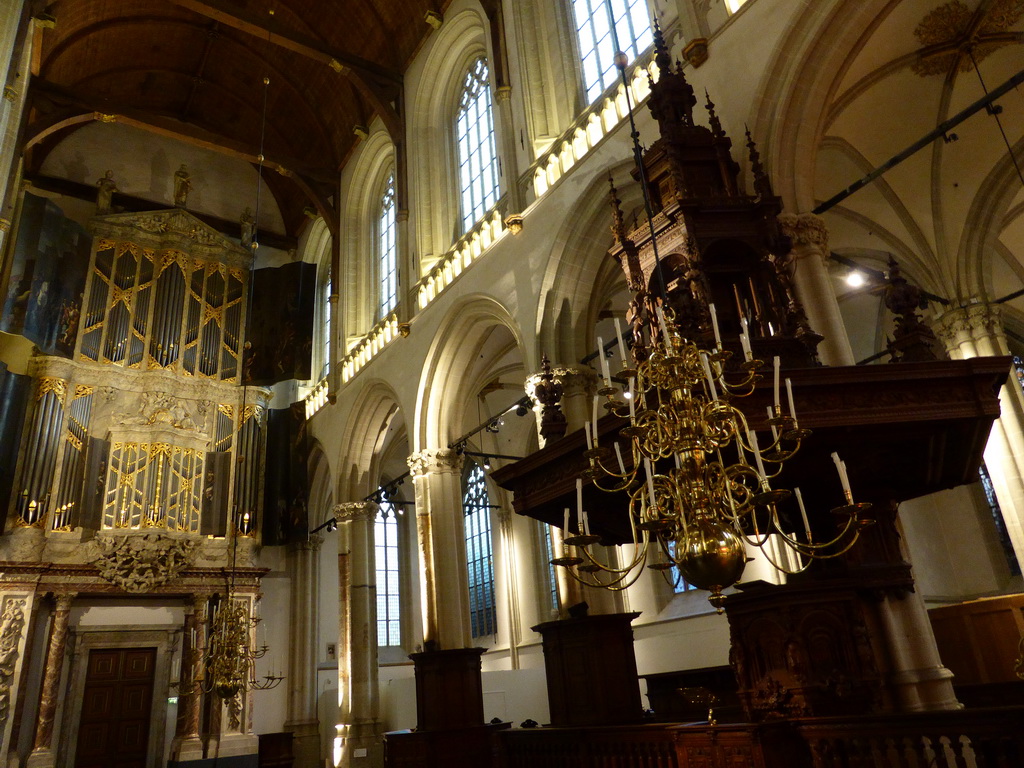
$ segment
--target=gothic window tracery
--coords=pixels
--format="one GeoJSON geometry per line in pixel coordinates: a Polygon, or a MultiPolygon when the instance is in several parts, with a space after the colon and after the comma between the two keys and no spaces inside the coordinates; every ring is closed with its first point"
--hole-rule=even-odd
{"type": "Polygon", "coordinates": [[[385,500],[379,506],[374,525],[374,534],[377,594],[377,646],[400,646],[402,641],[401,632],[401,597],[399,551],[399,507],[385,500]]]}
{"type": "Polygon", "coordinates": [[[380,320],[385,317],[396,307],[398,296],[398,271],[397,258],[395,189],[394,172],[388,175],[380,201],[378,221],[379,308],[378,315],[380,320]]]}
{"type": "Polygon", "coordinates": [[[467,232],[489,210],[496,204],[499,190],[498,167],[494,130],[488,63],[482,56],[473,63],[465,77],[456,118],[456,138],[458,150],[462,232],[467,232]]]}
{"type": "Polygon", "coordinates": [[[618,49],[626,53],[630,61],[634,60],[654,42],[650,19],[650,12],[646,0],[571,0],[578,44],[584,89],[587,103],[593,103],[609,87],[616,82],[618,76],[614,61],[617,39],[618,49]]]}
{"type": "Polygon", "coordinates": [[[486,476],[481,466],[471,461],[463,480],[463,506],[468,575],[471,631],[474,638],[493,635],[497,632],[492,534],[490,501],[486,486],[486,476]]]}

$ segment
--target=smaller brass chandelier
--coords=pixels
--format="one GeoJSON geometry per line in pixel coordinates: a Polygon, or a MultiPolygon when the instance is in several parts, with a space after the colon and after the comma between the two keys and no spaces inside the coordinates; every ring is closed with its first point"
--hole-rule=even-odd
{"type": "Polygon", "coordinates": [[[228,593],[225,599],[213,607],[209,622],[203,630],[205,642],[199,647],[194,629],[192,640],[193,686],[203,693],[215,693],[224,700],[232,699],[243,690],[265,690],[277,687],[284,677],[270,673],[258,678],[255,672],[255,662],[266,655],[269,649],[265,643],[258,645],[255,641],[255,629],[261,620],[258,616],[251,616],[247,600],[228,593]]]}
{"type": "MultiPolygon", "coordinates": [[[[618,373],[629,384],[621,398],[611,379],[600,339],[604,386],[597,391],[607,411],[630,421],[618,434],[629,439],[628,460],[618,442],[598,445],[596,398],[593,425],[586,423],[588,465],[581,475],[603,491],[626,496],[633,547],[632,560],[616,565],[602,562],[593,548],[601,538],[590,533],[588,517],[582,506],[582,478],[577,481],[578,534],[569,536],[570,512],[565,510],[566,553],[552,561],[586,585],[622,591],[637,581],[644,567],[665,572],[674,568],[693,586],[711,591],[710,601],[721,613],[725,589],[739,581],[747,561],[747,544],[758,548],[775,569],[792,575],[807,569],[813,560],[840,556],[855,544],[862,528],[874,522],[865,515],[871,504],[854,502],[843,462],[833,453],[846,502],[832,511],[838,522],[836,533],[826,541],[815,541],[800,492],[771,487],[786,461],[795,455],[810,432],[797,424],[790,380],[786,380],[789,412],[784,414],[780,399],[779,359],[774,360],[774,405],[769,408],[767,422],[772,434],[764,448],[735,401],[752,393],[766,363],[753,358],[745,326],[740,338],[745,360],[735,366],[726,366],[733,353],[721,347],[713,305],[709,307],[716,337],[714,349],[705,350],[678,334],[671,310],[647,300],[646,321],[633,326],[649,328],[649,343],[635,356],[636,366],[618,373]],[[785,523],[778,507],[795,495],[804,530],[798,533],[785,523]],[[779,557],[779,545],[791,555],[779,557]]],[[[621,331],[616,320],[620,359],[625,360],[621,331]]]]}

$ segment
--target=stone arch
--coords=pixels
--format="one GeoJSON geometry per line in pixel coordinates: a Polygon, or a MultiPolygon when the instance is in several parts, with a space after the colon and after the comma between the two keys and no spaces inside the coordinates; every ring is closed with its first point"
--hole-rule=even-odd
{"type": "Polygon", "coordinates": [[[624,286],[625,280],[620,266],[606,253],[613,241],[610,229],[612,222],[608,173],[615,179],[622,210],[627,213],[642,207],[641,189],[629,176],[634,164],[627,161],[599,171],[577,200],[557,235],[542,283],[537,332],[539,352],[558,362],[567,364],[574,362],[594,346],[589,331],[596,326],[599,312],[615,290],[624,286]]]}
{"type": "Polygon", "coordinates": [[[343,252],[346,256],[342,266],[345,310],[343,314],[345,338],[352,339],[361,336],[370,330],[377,321],[377,294],[376,263],[377,245],[375,235],[380,192],[388,173],[396,171],[395,149],[391,138],[379,118],[373,124],[355,159],[345,188],[347,192],[342,207],[343,252]]]}
{"type": "Polygon", "coordinates": [[[341,445],[348,447],[339,467],[337,498],[349,501],[361,499],[376,490],[376,480],[380,474],[380,461],[392,427],[398,428],[404,435],[405,429],[398,397],[392,388],[382,380],[375,379],[367,381],[352,401],[351,416],[343,433],[341,445]]]}
{"type": "Polygon", "coordinates": [[[412,444],[413,451],[443,447],[459,435],[455,432],[464,421],[465,409],[477,393],[473,374],[476,362],[490,333],[497,327],[506,331],[525,360],[525,344],[512,316],[505,307],[492,298],[478,294],[469,296],[453,305],[439,326],[427,355],[421,375],[412,444]]]}
{"type": "Polygon", "coordinates": [[[422,71],[433,73],[431,77],[422,79],[410,100],[410,147],[409,160],[414,219],[417,225],[415,248],[420,257],[420,273],[425,274],[446,251],[456,238],[459,216],[458,190],[453,182],[458,166],[454,134],[454,117],[463,78],[471,63],[481,56],[489,56],[486,43],[486,21],[478,11],[466,9],[445,18],[444,24],[432,39],[422,71]]]}
{"type": "Polygon", "coordinates": [[[322,446],[319,441],[315,441],[311,449],[307,466],[307,473],[311,479],[308,499],[309,521],[310,530],[317,527],[331,514],[334,503],[333,484],[330,464],[322,446]]]}

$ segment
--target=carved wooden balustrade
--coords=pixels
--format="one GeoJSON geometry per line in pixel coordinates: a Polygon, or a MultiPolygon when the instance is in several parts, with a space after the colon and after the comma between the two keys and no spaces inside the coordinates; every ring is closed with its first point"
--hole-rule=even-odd
{"type": "Polygon", "coordinates": [[[856,719],[822,719],[795,724],[797,731],[810,747],[814,768],[1018,768],[1024,764],[1024,707],[1001,707],[970,710],[921,713],[856,719]]]}

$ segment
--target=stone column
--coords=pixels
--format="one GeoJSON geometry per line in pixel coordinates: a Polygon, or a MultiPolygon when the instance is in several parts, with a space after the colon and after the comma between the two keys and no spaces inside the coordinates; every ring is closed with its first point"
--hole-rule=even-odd
{"type": "Polygon", "coordinates": [[[508,207],[505,223],[515,235],[521,230],[523,202],[519,184],[518,155],[516,151],[515,132],[511,101],[512,87],[507,85],[497,88],[497,109],[500,128],[498,134],[501,144],[501,151],[503,174],[506,180],[506,188],[508,207]]]}
{"type": "Polygon", "coordinates": [[[471,647],[472,637],[469,614],[464,526],[462,512],[462,476],[463,456],[450,449],[427,449],[409,456],[408,462],[414,482],[420,564],[421,604],[423,608],[424,647],[428,650],[446,650],[471,647]]]}
{"type": "MultiPolygon", "coordinates": [[[[1000,416],[994,423],[985,449],[984,458],[1014,552],[1019,563],[1024,564],[1024,393],[1016,376],[1012,370],[1007,381],[1000,390],[1000,416]]],[[[945,312],[933,320],[932,327],[952,359],[966,359],[978,356],[1009,355],[999,307],[979,302],[945,312]]]]}
{"type": "Polygon", "coordinates": [[[46,656],[44,676],[42,680],[33,749],[27,762],[28,768],[49,768],[54,765],[55,757],[51,749],[52,738],[67,641],[70,610],[76,593],[68,593],[56,595],[56,604],[50,627],[46,656]]]}
{"type": "Polygon", "coordinates": [[[854,365],[855,361],[831,279],[826,266],[829,253],[827,229],[823,220],[814,214],[807,213],[798,215],[784,214],[777,217],[783,233],[792,240],[790,259],[792,264],[794,289],[804,309],[811,328],[825,337],[818,348],[819,357],[824,364],[833,366],[854,365]]]}
{"type": "Polygon", "coordinates": [[[179,694],[181,705],[180,715],[178,719],[176,733],[171,750],[171,762],[182,762],[201,759],[203,755],[203,747],[200,737],[200,723],[202,696],[196,680],[197,665],[201,659],[208,595],[195,595],[186,609],[184,627],[179,694]],[[196,638],[193,645],[193,633],[196,638]]]}
{"type": "MultiPolygon", "coordinates": [[[[596,394],[598,383],[598,373],[587,366],[556,366],[554,370],[555,380],[562,385],[563,391],[561,406],[567,422],[566,434],[582,429],[585,423],[592,419],[592,401],[596,394]]],[[[602,407],[600,415],[605,414],[602,407]]]]}
{"type": "Polygon", "coordinates": [[[374,522],[378,507],[374,502],[360,501],[338,504],[333,511],[339,524],[339,583],[341,604],[339,641],[339,707],[338,736],[341,741],[340,766],[366,766],[383,764],[383,746],[379,713],[379,701],[374,522]]]}
{"type": "Polygon", "coordinates": [[[319,552],[323,538],[314,534],[306,540],[293,544],[289,553],[289,574],[291,578],[288,686],[288,714],[282,728],[293,733],[293,752],[297,766],[314,766],[320,763],[319,721],[317,715],[317,640],[319,585],[319,552]]]}

